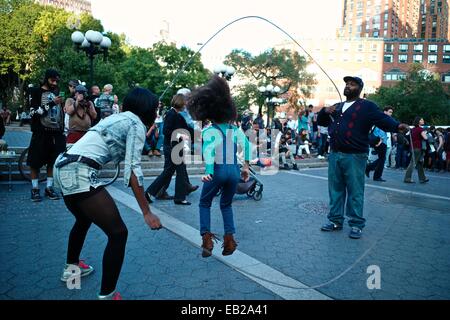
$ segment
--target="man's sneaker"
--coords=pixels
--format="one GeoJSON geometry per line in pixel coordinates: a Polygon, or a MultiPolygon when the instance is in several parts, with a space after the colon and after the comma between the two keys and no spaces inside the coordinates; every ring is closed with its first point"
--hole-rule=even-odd
{"type": "Polygon", "coordinates": [[[325,160],[325,157],[321,155],[318,155],[317,159],[323,160],[324,158],[325,160]]]}
{"type": "Polygon", "coordinates": [[[330,222],[325,224],[321,227],[321,231],[329,232],[334,231],[342,230],[342,225],[335,224],[335,223],[330,222]]]}
{"type": "Polygon", "coordinates": [[[77,264],[79,265],[73,264],[66,264],[61,277],[61,281],[66,282],[77,273],[79,268],[81,273],[80,276],[83,277],[88,275],[94,271],[94,269],[92,266],[88,265],[82,260],[77,264]]]}
{"type": "Polygon", "coordinates": [[[296,163],[295,162],[292,169],[295,170],[297,170],[298,172],[299,169],[296,163]]]}
{"type": "Polygon", "coordinates": [[[34,189],[34,187],[31,191],[31,200],[34,202],[38,202],[42,201],[42,199],[40,195],[40,190],[38,189],[34,189]]]}
{"type": "Polygon", "coordinates": [[[114,291],[114,292],[108,295],[98,295],[98,300],[122,300],[122,298],[119,292],[114,291]]]}
{"type": "Polygon", "coordinates": [[[361,238],[362,232],[362,230],[360,228],[356,227],[352,227],[350,233],[349,232],[349,237],[353,239],[357,239],[361,238]]]}
{"type": "Polygon", "coordinates": [[[60,198],[53,188],[54,187],[49,187],[45,188],[45,196],[52,200],[59,200],[60,198]]]}

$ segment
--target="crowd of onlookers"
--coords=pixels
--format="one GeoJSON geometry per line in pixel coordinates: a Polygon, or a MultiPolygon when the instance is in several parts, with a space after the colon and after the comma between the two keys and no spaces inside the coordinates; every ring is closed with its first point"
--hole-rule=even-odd
{"type": "MultiPolygon", "coordinates": [[[[314,150],[318,159],[325,159],[329,151],[329,138],[327,128],[317,125],[317,115],[313,110],[313,106],[309,105],[295,116],[290,115],[285,119],[274,118],[269,127],[265,124],[262,114],[254,115],[248,110],[238,117],[236,124],[245,132],[250,129],[255,131],[258,141],[253,141],[257,149],[255,153],[259,156],[260,143],[268,143],[266,148],[270,153],[271,143],[271,134],[273,129],[278,130],[279,135],[275,137],[275,143],[280,155],[281,169],[290,169],[289,162],[293,169],[298,169],[295,160],[310,158],[314,150]]],[[[117,95],[113,94],[113,88],[112,84],[106,84],[101,91],[98,85],[92,86],[89,91],[79,80],[70,80],[68,86],[69,94],[66,98],[64,107],[65,117],[65,133],[68,138],[68,143],[74,143],[90,128],[106,117],[121,111],[117,95]]],[[[449,133],[450,129],[430,127],[424,127],[428,139],[423,141],[423,152],[424,156],[421,160],[425,170],[441,172],[450,170],[450,141],[449,133]]],[[[387,134],[387,147],[384,168],[389,168],[403,170],[407,168],[411,160],[410,136],[399,133],[387,134]]],[[[158,157],[162,156],[163,140],[163,127],[164,107],[160,105],[155,123],[148,130],[143,154],[158,157]]],[[[31,115],[21,108],[16,116],[21,126],[30,121],[31,115]]],[[[0,112],[4,125],[11,124],[12,113],[5,105],[0,112]]],[[[371,147],[369,157],[369,163],[377,159],[376,151],[371,147]]],[[[185,109],[182,114],[192,128],[194,124],[185,109]]]]}
{"type": "MultiPolygon", "coordinates": [[[[423,159],[419,159],[423,164],[424,169],[433,172],[445,172],[450,170],[450,127],[446,128],[431,126],[427,127],[423,127],[426,133],[427,139],[423,139],[421,146],[423,153],[423,159]]],[[[399,133],[395,134],[392,134],[392,147],[389,153],[386,157],[386,162],[385,167],[401,170],[405,170],[408,166],[411,160],[411,141],[409,134],[404,135],[399,133]]]]}
{"type": "MultiPolygon", "coordinates": [[[[267,142],[268,156],[272,155],[271,145],[277,148],[280,156],[280,169],[291,169],[298,170],[295,160],[311,158],[313,153],[317,153],[317,159],[325,159],[329,149],[329,141],[328,132],[326,127],[322,127],[317,124],[317,114],[313,112],[313,106],[309,105],[305,110],[300,110],[295,117],[289,115],[286,119],[274,118],[272,122],[269,126],[265,126],[263,118],[261,114],[254,117],[250,111],[246,111],[239,118],[237,123],[245,133],[248,129],[253,129],[257,134],[258,141],[256,145],[260,144],[263,141],[267,142]]],[[[259,153],[256,154],[259,158],[259,153]]]]}

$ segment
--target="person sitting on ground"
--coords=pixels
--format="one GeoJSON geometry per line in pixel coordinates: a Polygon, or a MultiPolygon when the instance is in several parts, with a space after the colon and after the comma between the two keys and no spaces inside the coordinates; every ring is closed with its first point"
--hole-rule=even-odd
{"type": "Polygon", "coordinates": [[[275,145],[278,145],[279,151],[279,155],[281,160],[280,163],[280,169],[283,170],[290,170],[290,168],[286,160],[288,157],[292,165],[292,169],[295,170],[299,170],[294,158],[292,151],[294,144],[289,145],[289,141],[292,141],[290,131],[288,131],[284,134],[281,134],[279,143],[276,142],[275,145]]]}
{"type": "Polygon", "coordinates": [[[302,154],[304,149],[307,155],[307,158],[309,158],[311,153],[310,152],[310,146],[312,146],[312,143],[309,141],[308,132],[306,129],[301,129],[301,130],[298,136],[298,142],[299,140],[298,147],[298,154],[295,156],[301,159],[303,158],[302,154]]]}

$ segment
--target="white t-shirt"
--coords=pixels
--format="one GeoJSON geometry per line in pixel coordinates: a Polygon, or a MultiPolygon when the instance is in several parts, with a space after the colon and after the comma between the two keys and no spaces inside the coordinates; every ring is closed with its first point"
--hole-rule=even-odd
{"type": "Polygon", "coordinates": [[[292,119],[287,122],[287,127],[292,130],[296,130],[297,128],[298,122],[292,119]]]}
{"type": "Polygon", "coordinates": [[[345,102],[342,109],[342,113],[344,113],[350,106],[354,104],[355,101],[350,101],[352,102],[345,102]]]}

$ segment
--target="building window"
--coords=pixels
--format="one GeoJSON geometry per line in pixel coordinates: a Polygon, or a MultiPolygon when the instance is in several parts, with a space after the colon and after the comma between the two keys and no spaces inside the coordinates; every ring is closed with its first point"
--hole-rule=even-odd
{"type": "Polygon", "coordinates": [[[430,55],[432,54],[428,55],[428,63],[432,64],[436,64],[437,62],[437,55],[430,55]]]}
{"type": "Polygon", "coordinates": [[[449,83],[450,83],[450,73],[446,73],[448,74],[443,74],[442,77],[442,82],[449,83]]]}
{"type": "Polygon", "coordinates": [[[377,56],[376,55],[372,55],[371,57],[371,61],[373,62],[377,62],[377,56]]]}
{"type": "Polygon", "coordinates": [[[394,69],[390,71],[383,74],[383,80],[388,81],[398,81],[406,78],[406,74],[403,72],[397,69],[394,69]]]}
{"type": "Polygon", "coordinates": [[[443,58],[442,62],[445,63],[450,63],[450,55],[444,55],[443,58]]]}
{"type": "Polygon", "coordinates": [[[401,53],[398,57],[399,64],[400,63],[407,63],[408,61],[408,55],[402,54],[401,53]]]}
{"type": "Polygon", "coordinates": [[[418,54],[414,55],[413,56],[413,62],[418,63],[422,63],[423,59],[422,55],[418,54]]]}
{"type": "Polygon", "coordinates": [[[392,63],[393,61],[393,55],[391,54],[385,54],[384,57],[384,62],[388,63],[392,63]]]}
{"type": "Polygon", "coordinates": [[[415,44],[414,47],[414,52],[423,52],[423,44],[415,44]]]}
{"type": "Polygon", "coordinates": [[[399,47],[399,51],[402,52],[408,52],[408,44],[400,44],[399,47]]]}
{"type": "Polygon", "coordinates": [[[450,45],[443,45],[443,49],[444,53],[450,53],[450,45]]]}
{"type": "Polygon", "coordinates": [[[393,52],[393,46],[394,48],[393,44],[385,44],[385,52],[389,52],[389,53],[393,52]]]}
{"type": "Polygon", "coordinates": [[[431,53],[436,53],[438,49],[438,46],[434,44],[432,45],[428,45],[428,52],[431,53]]]}

